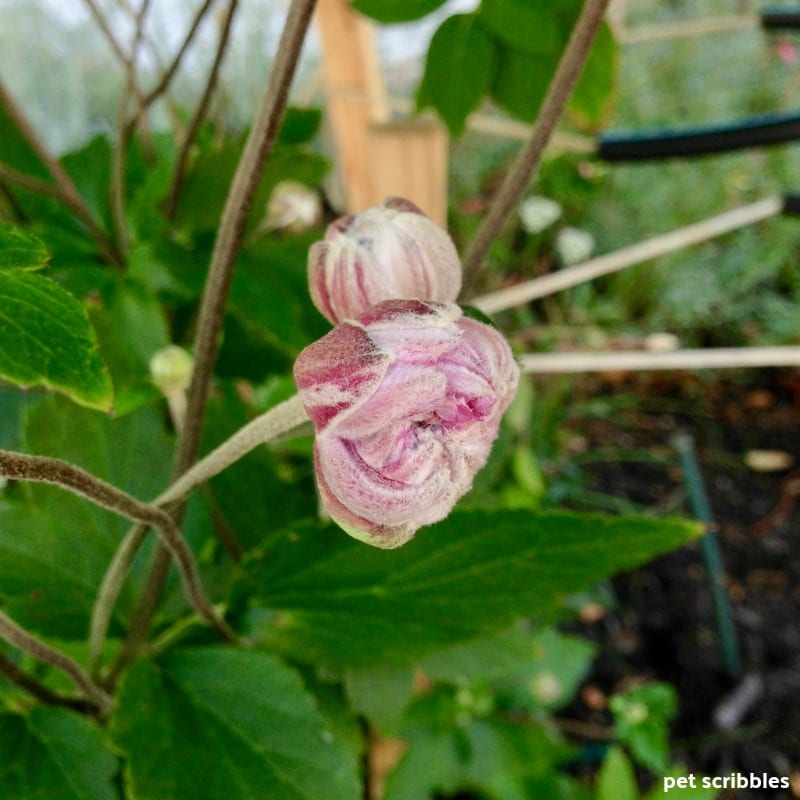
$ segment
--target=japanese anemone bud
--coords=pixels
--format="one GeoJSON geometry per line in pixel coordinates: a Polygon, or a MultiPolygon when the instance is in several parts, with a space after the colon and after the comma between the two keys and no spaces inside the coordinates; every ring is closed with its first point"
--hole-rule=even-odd
{"type": "Polygon", "coordinates": [[[315,468],[321,499],[334,520],[352,536],[380,548],[396,548],[410,539],[419,527],[443,519],[471,486],[474,476],[487,460],[503,414],[517,390],[519,371],[506,340],[492,327],[464,316],[458,305],[410,300],[390,300],[378,304],[353,321],[347,320],[301,352],[293,370],[301,400],[316,429],[315,468]]]}
{"type": "Polygon", "coordinates": [[[391,299],[417,299],[454,302],[462,287],[462,268],[455,247],[448,234],[425,215],[410,201],[399,198],[388,198],[379,206],[368,209],[356,215],[343,217],[329,225],[323,241],[315,243],[310,249],[308,263],[309,288],[313,302],[321,313],[334,324],[342,320],[355,318],[377,303],[391,299]]]}

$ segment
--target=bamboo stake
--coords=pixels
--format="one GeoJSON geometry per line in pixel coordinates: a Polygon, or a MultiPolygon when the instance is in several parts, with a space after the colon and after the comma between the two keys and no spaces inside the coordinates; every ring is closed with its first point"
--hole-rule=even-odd
{"type": "Polygon", "coordinates": [[[519,359],[522,372],[532,374],[560,374],[590,372],[720,369],[800,366],[800,346],[768,346],[762,347],[695,349],[683,349],[668,351],[557,352],[551,353],[533,353],[522,355],[519,359]]]}

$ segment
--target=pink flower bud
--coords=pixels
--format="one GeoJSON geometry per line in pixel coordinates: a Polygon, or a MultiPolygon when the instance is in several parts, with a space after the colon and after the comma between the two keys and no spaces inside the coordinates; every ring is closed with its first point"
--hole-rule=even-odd
{"type": "Polygon", "coordinates": [[[352,536],[380,548],[395,548],[407,542],[420,527],[443,519],[471,486],[475,474],[486,463],[503,414],[516,392],[520,372],[504,337],[491,327],[464,316],[458,305],[408,300],[388,300],[368,310],[356,320],[342,322],[324,337],[303,350],[295,362],[294,375],[304,407],[316,427],[315,456],[316,475],[321,498],[334,520],[352,536]]]}
{"type": "Polygon", "coordinates": [[[324,241],[315,243],[309,250],[308,270],[310,295],[318,310],[333,323],[356,317],[377,303],[390,299],[417,299],[453,302],[461,291],[462,269],[454,244],[447,233],[426,216],[412,202],[399,198],[389,198],[380,206],[337,220],[328,227],[324,241]]]}

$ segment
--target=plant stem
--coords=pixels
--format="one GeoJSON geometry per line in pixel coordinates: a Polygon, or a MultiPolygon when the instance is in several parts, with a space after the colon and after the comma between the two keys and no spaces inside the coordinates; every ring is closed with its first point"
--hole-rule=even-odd
{"type": "Polygon", "coordinates": [[[86,698],[97,708],[101,716],[107,715],[113,706],[113,699],[85,673],[81,667],[67,655],[47,645],[29,633],[4,613],[0,610],[0,636],[9,643],[38,659],[66,673],[84,693],[86,698]]]}
{"type": "Polygon", "coordinates": [[[187,50],[193,39],[201,23],[214,1],[215,0],[205,0],[198,10],[178,51],[173,60],[163,74],[158,82],[144,97],[144,104],[147,108],[166,91],[178,70],[187,50]]]}
{"type": "Polygon", "coordinates": [[[164,492],[156,498],[155,503],[161,506],[167,506],[184,500],[193,489],[209,480],[261,444],[265,443],[291,430],[309,419],[297,394],[257,417],[243,427],[185,472],[164,492]]]}
{"type": "MultiPolygon", "coordinates": [[[[4,106],[12,121],[36,155],[54,179],[60,193],[57,197],[80,221],[99,245],[103,248],[114,266],[121,267],[123,263],[122,257],[108,236],[95,221],[73,181],[57,159],[50,153],[10,94],[0,79],[0,105],[4,106]]],[[[9,167],[4,167],[6,179],[11,180],[24,175],[9,167]]],[[[24,176],[27,180],[35,182],[29,185],[39,185],[34,191],[42,191],[42,183],[24,176]]]]}
{"type": "Polygon", "coordinates": [[[241,243],[246,223],[253,204],[257,187],[277,137],[287,104],[289,88],[296,69],[305,35],[315,6],[315,0],[295,0],[291,4],[268,84],[229,190],[215,243],[200,309],[194,348],[195,365],[189,390],[185,431],[179,441],[175,474],[181,474],[193,463],[196,457],[209,389],[219,347],[219,338],[235,262],[241,243]]]}
{"type": "Polygon", "coordinates": [[[224,620],[219,617],[204,593],[194,557],[172,517],[163,509],[141,502],[119,489],[66,462],[48,457],[36,456],[0,450],[0,474],[13,479],[50,483],[69,490],[127,518],[154,527],[158,532],[165,548],[175,560],[179,570],[186,596],[193,608],[227,640],[236,641],[237,637],[224,620]]]}
{"type": "Polygon", "coordinates": [[[218,81],[219,72],[227,47],[238,0],[230,0],[220,35],[215,56],[203,94],[183,139],[171,183],[166,208],[167,219],[174,220],[178,209],[188,156],[196,138],[218,81]]]}
{"type": "MultiPolygon", "coordinates": [[[[185,473],[154,502],[164,505],[181,501],[195,488],[220,472],[260,444],[265,443],[291,430],[308,419],[298,398],[295,396],[264,413],[246,425],[185,473]]],[[[137,525],[128,532],[106,571],[93,609],[89,641],[90,664],[93,675],[97,675],[104,644],[114,607],[135,558],[147,535],[147,525],[137,525]]],[[[124,662],[135,652],[146,633],[146,629],[155,610],[155,605],[141,605],[134,616],[135,621],[123,648],[118,654],[116,663],[124,662]],[[146,622],[143,630],[139,619],[146,622]]],[[[148,603],[156,602],[165,576],[166,564],[157,561],[141,598],[151,598],[148,603]]],[[[111,676],[116,672],[113,666],[111,676]]]]}
{"type": "Polygon", "coordinates": [[[464,258],[465,290],[469,290],[476,278],[489,247],[502,229],[506,221],[522,197],[541,159],[542,154],[552,133],[561,117],[589,53],[594,38],[609,4],[610,0],[586,0],[567,44],[543,102],[529,140],[522,148],[483,220],[470,243],[464,258]]]}
{"type": "Polygon", "coordinates": [[[94,704],[85,699],[81,698],[64,696],[53,691],[25,672],[11,659],[4,653],[0,651],[0,673],[38,700],[48,705],[68,708],[86,714],[96,713],[97,709],[94,704]]]}

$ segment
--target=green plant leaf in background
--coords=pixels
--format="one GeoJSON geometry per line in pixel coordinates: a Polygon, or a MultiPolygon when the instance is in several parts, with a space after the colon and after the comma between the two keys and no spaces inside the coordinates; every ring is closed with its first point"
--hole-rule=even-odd
{"type": "Polygon", "coordinates": [[[114,784],[114,778],[118,770],[118,760],[106,745],[104,733],[97,724],[73,712],[51,707],[35,707],[24,716],[13,714],[0,714],[0,751],[3,755],[0,765],[0,797],[18,800],[32,800],[39,798],[50,800],[116,800],[119,796],[114,784]]]}
{"type": "Polygon", "coordinates": [[[427,55],[424,75],[418,92],[417,105],[419,109],[432,105],[444,121],[452,135],[457,136],[463,131],[467,116],[474,110],[489,87],[494,69],[495,56],[493,43],[480,23],[476,14],[458,14],[450,17],[443,22],[432,38],[427,55]]]}
{"type": "Polygon", "coordinates": [[[483,0],[480,7],[480,20],[493,35],[505,45],[514,49],[534,54],[547,53],[557,53],[562,45],[562,37],[558,20],[549,3],[532,3],[527,0],[483,0]]]}
{"type": "Polygon", "coordinates": [[[251,615],[252,637],[300,659],[335,665],[406,664],[446,646],[509,627],[517,617],[551,610],[566,594],[581,590],[619,571],[632,568],[699,535],[701,526],[687,521],[519,511],[493,512],[457,512],[441,523],[420,532],[409,544],[396,551],[376,550],[354,541],[333,526],[299,525],[268,540],[250,559],[242,589],[253,589],[255,606],[251,615]]]}
{"type": "Polygon", "coordinates": [[[36,270],[45,266],[49,256],[47,249],[39,239],[22,232],[8,224],[0,222],[0,270],[10,269],[31,270],[36,270]]]}
{"type": "Polygon", "coordinates": [[[379,22],[386,24],[406,22],[418,19],[432,12],[444,4],[445,0],[352,0],[351,5],[352,9],[379,22]]]}
{"type": "Polygon", "coordinates": [[[78,403],[101,410],[110,410],[113,400],[111,380],[98,352],[96,336],[89,323],[86,311],[73,296],[52,281],[40,275],[20,270],[0,270],[0,376],[12,383],[26,387],[41,385],[62,392],[78,403]]]}
{"type": "Polygon", "coordinates": [[[112,722],[112,737],[127,759],[124,779],[130,795],[140,800],[233,800],[259,798],[274,800],[356,800],[361,796],[356,759],[333,740],[324,720],[297,674],[271,655],[217,647],[177,650],[156,661],[139,662],[124,676],[112,722]]]}
{"type": "Polygon", "coordinates": [[[507,48],[498,51],[498,61],[491,87],[491,95],[502,108],[513,116],[525,122],[533,122],[545,95],[557,61],[557,56],[546,53],[533,53],[507,48]]]}
{"type": "Polygon", "coordinates": [[[657,682],[634,688],[611,698],[610,707],[615,717],[615,727],[618,739],[629,746],[634,758],[655,772],[666,771],[669,760],[669,734],[668,727],[677,710],[677,696],[674,688],[669,684],[657,682]]]}
{"type": "Polygon", "coordinates": [[[622,750],[617,747],[612,747],[604,760],[597,778],[597,800],[638,800],[639,793],[632,764],[622,750]]]}

